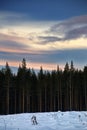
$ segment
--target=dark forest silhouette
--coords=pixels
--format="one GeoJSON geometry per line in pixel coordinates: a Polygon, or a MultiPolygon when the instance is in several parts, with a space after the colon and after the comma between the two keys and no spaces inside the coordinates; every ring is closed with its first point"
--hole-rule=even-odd
{"type": "Polygon", "coordinates": [[[67,62],[65,65],[64,70],[61,70],[58,65],[57,69],[50,72],[48,71],[43,71],[43,70],[42,66],[37,74],[36,74],[34,70],[29,68],[26,68],[26,61],[27,60],[23,59],[21,64],[19,67],[16,75],[12,73],[11,68],[10,68],[8,63],[7,62],[5,68],[1,69],[0,72],[0,114],[11,114],[15,113],[34,112],[42,112],[59,111],[57,110],[65,111],[69,110],[69,111],[73,110],[78,111],[86,111],[87,109],[87,66],[84,66],[84,69],[82,70],[75,69],[75,68],[72,60],[70,66],[67,62]]]}

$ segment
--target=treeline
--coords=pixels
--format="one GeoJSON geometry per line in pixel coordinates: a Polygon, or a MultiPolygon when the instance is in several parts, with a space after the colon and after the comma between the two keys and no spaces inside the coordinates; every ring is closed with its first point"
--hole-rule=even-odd
{"type": "Polygon", "coordinates": [[[85,66],[83,70],[79,70],[74,68],[73,62],[72,60],[70,66],[67,62],[65,65],[64,70],[61,70],[58,65],[57,70],[55,70],[50,72],[48,71],[43,71],[43,70],[42,66],[37,74],[33,69],[27,68],[26,67],[26,61],[27,60],[23,59],[21,64],[19,67],[16,75],[12,73],[11,69],[7,62],[5,68],[1,69],[0,72],[0,114],[10,114],[15,113],[34,112],[39,112],[58,111],[58,110],[65,111],[69,110],[82,111],[86,111],[87,109],[87,66],[85,66]]]}

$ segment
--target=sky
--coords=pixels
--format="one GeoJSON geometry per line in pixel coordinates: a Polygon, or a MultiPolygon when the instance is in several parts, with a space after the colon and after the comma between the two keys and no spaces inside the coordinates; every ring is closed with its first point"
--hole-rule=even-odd
{"type": "Polygon", "coordinates": [[[72,61],[74,62],[75,67],[82,69],[86,64],[87,66],[87,0],[0,0],[0,66],[4,66],[8,61],[10,67],[18,67],[21,62],[23,58],[25,58],[27,63],[27,67],[33,68],[37,70],[38,69],[42,66],[44,70],[53,70],[57,68],[58,64],[62,70],[63,69],[67,61],[70,65],[71,60],[72,61]]]}

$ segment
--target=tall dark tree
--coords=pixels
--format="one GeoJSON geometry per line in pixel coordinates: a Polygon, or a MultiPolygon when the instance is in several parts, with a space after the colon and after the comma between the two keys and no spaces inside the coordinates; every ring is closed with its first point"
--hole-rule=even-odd
{"type": "Polygon", "coordinates": [[[85,96],[84,100],[85,102],[84,101],[85,107],[84,105],[86,111],[87,109],[87,66],[85,66],[84,69],[84,96],[85,96]]]}
{"type": "Polygon", "coordinates": [[[38,96],[39,102],[39,110],[41,113],[42,109],[42,98],[43,86],[43,70],[41,66],[39,73],[38,74],[38,90],[39,98],[38,96]]]}
{"type": "Polygon", "coordinates": [[[69,88],[70,90],[69,91],[70,95],[69,93],[70,97],[69,96],[70,101],[69,99],[70,105],[70,110],[74,109],[73,108],[73,76],[75,69],[74,68],[73,61],[71,61],[70,70],[70,77],[69,88]]]}
{"type": "Polygon", "coordinates": [[[25,84],[26,70],[26,61],[24,58],[22,61],[22,66],[19,66],[17,76],[18,81],[19,93],[19,112],[24,112],[25,96],[25,84]]]}
{"type": "Polygon", "coordinates": [[[26,79],[25,86],[25,111],[27,112],[31,112],[31,98],[32,92],[31,94],[32,81],[32,73],[30,69],[31,68],[29,68],[26,73],[25,81],[26,79]]]}
{"type": "Polygon", "coordinates": [[[5,114],[5,89],[4,85],[5,77],[4,69],[3,68],[0,72],[0,114],[5,114]]]}
{"type": "Polygon", "coordinates": [[[70,88],[69,90],[70,85],[69,82],[70,78],[70,74],[69,76],[70,72],[69,65],[67,62],[65,65],[63,76],[63,84],[62,89],[63,93],[62,94],[62,100],[63,98],[62,102],[63,100],[62,106],[63,104],[63,109],[66,109],[64,110],[68,109],[69,111],[70,107],[70,101],[69,103],[70,99],[70,88]]]}
{"type": "Polygon", "coordinates": [[[69,66],[68,61],[65,65],[64,70],[61,70],[58,65],[57,70],[50,71],[43,71],[43,68],[41,67],[38,73],[34,73],[36,72],[32,69],[26,67],[26,61],[27,60],[23,59],[21,64],[18,69],[17,74],[15,75],[12,73],[10,68],[7,62],[5,68],[1,69],[0,72],[0,114],[18,113],[31,112],[40,112],[55,111],[62,110],[60,111],[71,110],[79,110],[79,111],[83,110],[87,110],[87,66],[85,66],[83,70],[79,70],[74,68],[73,62],[72,60],[70,65],[69,66]]]}
{"type": "Polygon", "coordinates": [[[57,107],[58,105],[58,110],[62,110],[62,71],[59,67],[58,65],[57,68],[57,75],[56,73],[57,80],[56,78],[57,82],[56,85],[57,83],[57,100],[58,104],[57,107]]]}
{"type": "Polygon", "coordinates": [[[10,67],[9,66],[7,61],[6,63],[5,72],[4,70],[5,74],[5,83],[4,81],[5,85],[4,88],[5,86],[6,96],[6,107],[5,105],[6,109],[6,114],[9,114],[9,108],[10,104],[9,103],[10,97],[9,96],[9,92],[11,85],[11,81],[12,73],[10,67]]]}
{"type": "Polygon", "coordinates": [[[34,70],[32,68],[32,78],[31,91],[31,111],[33,112],[37,111],[37,77],[34,70]]]}

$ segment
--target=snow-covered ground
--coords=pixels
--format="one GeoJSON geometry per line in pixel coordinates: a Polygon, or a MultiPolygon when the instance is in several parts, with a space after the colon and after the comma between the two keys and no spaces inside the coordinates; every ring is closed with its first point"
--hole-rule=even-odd
{"type": "Polygon", "coordinates": [[[26,113],[22,114],[6,115],[2,116],[1,114],[0,118],[0,130],[87,130],[87,112],[78,112],[72,111],[70,112],[66,111],[68,112],[63,112],[57,111],[59,112],[55,112],[41,113],[26,113]],[[37,117],[38,125],[32,125],[31,118],[34,114],[37,117]]]}

